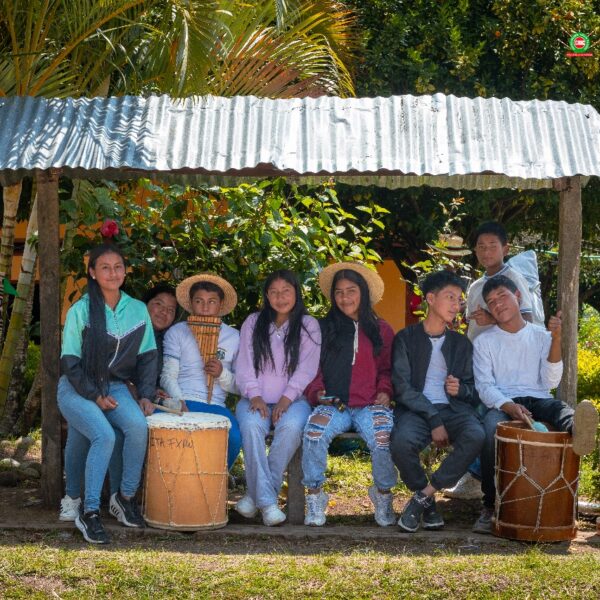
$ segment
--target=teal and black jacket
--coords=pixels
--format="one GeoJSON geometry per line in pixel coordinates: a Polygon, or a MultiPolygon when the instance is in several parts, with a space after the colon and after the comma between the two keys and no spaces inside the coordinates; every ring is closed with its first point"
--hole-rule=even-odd
{"type": "MultiPolygon", "coordinates": [[[[153,399],[156,393],[157,371],[157,350],[151,320],[145,304],[121,292],[121,297],[114,311],[105,305],[109,354],[109,381],[130,381],[134,383],[141,398],[153,399]]],[[[65,375],[78,393],[85,398],[95,401],[99,395],[106,395],[85,373],[82,362],[84,342],[89,332],[89,297],[85,295],[68,310],[63,333],[61,360],[61,374],[65,375]]]]}

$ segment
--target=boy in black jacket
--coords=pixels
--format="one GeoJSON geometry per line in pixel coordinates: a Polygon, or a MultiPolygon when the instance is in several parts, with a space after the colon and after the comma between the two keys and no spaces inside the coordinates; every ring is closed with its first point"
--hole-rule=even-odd
{"type": "Polygon", "coordinates": [[[439,490],[454,486],[481,450],[485,437],[484,430],[475,410],[479,400],[474,385],[472,362],[472,345],[466,336],[447,328],[459,312],[465,285],[459,276],[449,271],[439,271],[428,276],[422,284],[422,292],[428,306],[427,316],[423,322],[406,328],[396,335],[393,344],[392,375],[396,405],[395,424],[392,432],[390,450],[403,481],[414,494],[403,510],[397,525],[404,531],[415,532],[423,519],[423,528],[440,529],[445,523],[436,509],[434,494],[439,490]],[[439,448],[453,446],[429,481],[421,464],[419,453],[432,442],[439,448]]]}

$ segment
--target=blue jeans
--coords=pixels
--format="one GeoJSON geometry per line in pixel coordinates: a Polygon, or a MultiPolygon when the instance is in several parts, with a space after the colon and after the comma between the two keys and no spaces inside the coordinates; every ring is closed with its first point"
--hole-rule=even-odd
{"type": "Polygon", "coordinates": [[[319,405],[314,410],[307,423],[304,431],[302,464],[303,470],[303,485],[309,488],[321,488],[325,481],[325,475],[329,445],[336,436],[353,428],[358,432],[370,450],[372,466],[372,474],[375,485],[381,490],[388,490],[397,483],[397,472],[391,459],[389,442],[393,424],[393,414],[391,410],[382,406],[374,405],[358,408],[348,408],[342,412],[333,406],[319,405]]]}
{"type": "Polygon", "coordinates": [[[303,397],[293,402],[274,427],[273,439],[267,456],[265,439],[272,427],[271,415],[275,404],[268,404],[269,414],[268,418],[263,418],[258,411],[250,411],[249,400],[244,398],[237,403],[236,414],[242,435],[247,487],[247,493],[254,501],[257,507],[262,509],[277,503],[278,496],[288,464],[301,443],[303,430],[310,412],[310,406],[303,397]]]}
{"type": "MultiPolygon", "coordinates": [[[[72,428],[85,437],[90,443],[85,464],[85,487],[84,512],[99,510],[101,490],[115,444],[115,428],[123,434],[123,471],[120,484],[121,493],[126,496],[133,496],[138,489],[147,446],[148,430],[145,417],[124,383],[112,382],[109,387],[109,393],[119,403],[115,409],[102,411],[95,402],[88,400],[79,395],[64,375],[59,379],[58,392],[58,406],[63,416],[72,428]]],[[[66,453],[68,457],[65,462],[67,485],[68,489],[82,486],[80,473],[70,473],[69,469],[76,457],[77,439],[75,447],[70,446],[68,437],[66,453]]]]}
{"type": "Polygon", "coordinates": [[[195,401],[186,400],[186,404],[190,412],[195,412],[220,415],[225,416],[230,420],[231,424],[228,436],[228,444],[227,463],[228,469],[231,469],[239,454],[242,446],[242,440],[240,428],[236,418],[230,410],[223,406],[195,401]]]}

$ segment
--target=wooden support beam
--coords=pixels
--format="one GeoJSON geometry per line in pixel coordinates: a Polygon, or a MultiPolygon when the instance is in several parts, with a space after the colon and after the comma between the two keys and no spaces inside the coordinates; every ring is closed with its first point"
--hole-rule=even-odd
{"type": "Polygon", "coordinates": [[[57,386],[59,377],[60,345],[60,252],[58,184],[59,174],[57,170],[38,172],[37,179],[39,239],[40,303],[41,339],[42,407],[42,495],[46,505],[54,508],[58,507],[62,494],[62,457],[60,416],[57,404],[57,386]]]}
{"type": "Polygon", "coordinates": [[[560,192],[559,215],[559,253],[558,276],[558,305],[562,313],[562,351],[564,367],[563,375],[558,394],[560,399],[573,406],[577,403],[577,356],[580,258],[581,252],[582,223],[581,184],[579,176],[555,180],[554,187],[560,192]]]}

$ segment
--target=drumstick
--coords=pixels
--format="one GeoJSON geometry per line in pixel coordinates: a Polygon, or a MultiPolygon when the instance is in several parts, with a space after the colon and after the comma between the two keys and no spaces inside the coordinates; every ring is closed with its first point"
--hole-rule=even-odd
{"type": "Polygon", "coordinates": [[[160,410],[168,413],[175,414],[179,416],[183,416],[183,412],[179,410],[171,408],[158,404],[155,405],[155,410],[160,410]]]}
{"type": "Polygon", "coordinates": [[[523,413],[523,416],[525,420],[525,422],[528,426],[530,429],[535,430],[535,428],[533,422],[529,416],[527,414],[523,413]]]}

